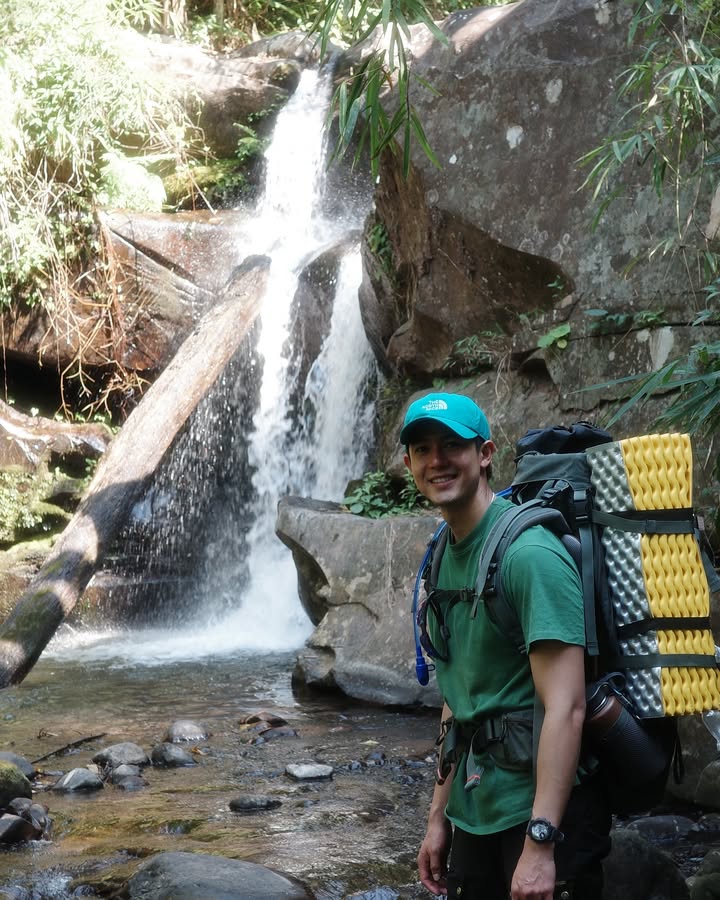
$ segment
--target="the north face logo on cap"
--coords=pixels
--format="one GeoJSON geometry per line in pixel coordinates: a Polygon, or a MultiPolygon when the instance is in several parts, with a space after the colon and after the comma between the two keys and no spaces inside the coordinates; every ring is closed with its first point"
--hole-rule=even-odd
{"type": "Polygon", "coordinates": [[[422,406],[422,409],[427,412],[438,410],[447,410],[448,406],[446,402],[440,399],[433,399],[426,404],[422,406]]]}

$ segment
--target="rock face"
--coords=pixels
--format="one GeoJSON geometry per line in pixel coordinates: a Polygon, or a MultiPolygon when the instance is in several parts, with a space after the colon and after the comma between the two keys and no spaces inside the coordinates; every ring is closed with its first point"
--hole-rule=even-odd
{"type": "MultiPolygon", "coordinates": [[[[620,77],[630,58],[627,40],[630,8],[616,2],[527,0],[521,3],[454,13],[442,26],[449,40],[445,47],[420,26],[413,32],[414,71],[433,85],[440,97],[418,90],[413,97],[430,143],[442,166],[437,170],[419,151],[413,155],[411,178],[403,180],[398,156],[386,155],[376,193],[376,218],[366,233],[366,273],[361,295],[364,317],[376,354],[387,369],[426,378],[448,374],[445,365],[460,341],[473,337],[474,349],[499,376],[524,366],[541,385],[550,385],[559,411],[594,410],[599,392],[577,392],[577,387],[648,370],[683,352],[699,333],[686,328],[694,308],[694,289],[680,259],[648,262],[647,255],[657,237],[673,230],[673,200],[657,201],[645,169],[628,167],[621,193],[595,232],[590,227],[598,206],[590,190],[580,188],[589,171],[577,161],[614,131],[622,111],[615,98],[620,77]],[[538,349],[538,339],[563,322],[568,327],[567,346],[538,349]]],[[[710,215],[711,192],[697,202],[700,218],[710,215]]],[[[606,399],[629,389],[624,385],[602,393],[606,399]]],[[[708,341],[717,330],[706,329],[708,341]]]]}
{"type": "Polygon", "coordinates": [[[433,517],[425,516],[372,520],[346,513],[335,505],[284,497],[280,502],[276,531],[281,540],[291,549],[297,569],[301,602],[317,627],[298,657],[297,676],[310,685],[338,688],[349,696],[374,703],[441,705],[435,685],[421,688],[414,673],[415,650],[412,639],[411,597],[418,564],[437,523],[433,517]]]}

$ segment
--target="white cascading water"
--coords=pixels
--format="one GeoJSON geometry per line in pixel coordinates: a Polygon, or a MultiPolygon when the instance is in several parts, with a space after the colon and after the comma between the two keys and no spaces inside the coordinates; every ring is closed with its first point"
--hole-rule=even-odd
{"type": "MultiPolygon", "coordinates": [[[[288,343],[292,305],[301,271],[319,250],[337,243],[360,226],[364,209],[349,210],[345,216],[328,219],[321,212],[324,165],[324,126],[329,100],[330,80],[313,70],[305,70],[294,96],[280,113],[266,157],[266,185],[264,195],[242,241],[241,258],[260,253],[272,258],[265,295],[261,307],[257,351],[262,367],[259,405],[254,415],[248,449],[255,497],[248,517],[252,524],[243,542],[235,541],[235,553],[241,553],[250,579],[238,597],[238,564],[227,551],[227,540],[220,554],[226,585],[219,585],[216,574],[212,592],[237,598],[233,608],[203,609],[204,630],[195,622],[190,631],[154,629],[126,636],[65,633],[54,640],[46,653],[141,664],[245,651],[289,650],[300,646],[313,629],[298,600],[296,574],[291,554],[274,534],[278,498],[288,493],[339,501],[349,480],[363,471],[372,437],[373,402],[366,395],[374,365],[360,317],[357,294],[361,278],[360,252],[357,245],[347,252],[340,265],[329,332],[306,380],[305,400],[314,410],[313,425],[292,423],[287,400],[295,386],[290,383],[288,343]]],[[[200,434],[208,428],[208,420],[195,425],[200,434]]]]}

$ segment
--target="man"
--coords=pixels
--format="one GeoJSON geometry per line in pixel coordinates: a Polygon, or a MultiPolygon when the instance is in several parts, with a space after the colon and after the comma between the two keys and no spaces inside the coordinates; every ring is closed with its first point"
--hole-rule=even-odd
{"type": "Polygon", "coordinates": [[[585,708],[583,603],[578,571],[559,540],[542,526],[528,529],[513,542],[504,558],[500,577],[520,620],[528,652],[521,654],[488,616],[483,603],[472,603],[478,559],[488,530],[511,502],[495,496],[489,484],[494,446],[485,414],[469,397],[434,392],[410,404],[401,433],[407,465],[419,491],[437,507],[450,529],[438,576],[438,603],[428,609],[426,631],[439,652],[435,672],[445,703],[441,720],[454,719],[455,765],[446,780],[435,787],[425,837],[417,857],[421,881],[434,894],[478,900],[571,900],[600,900],[602,888],[601,861],[609,849],[610,814],[599,785],[591,778],[580,783],[577,775],[585,708]],[[522,721],[526,732],[539,731],[522,743],[522,721]]]}

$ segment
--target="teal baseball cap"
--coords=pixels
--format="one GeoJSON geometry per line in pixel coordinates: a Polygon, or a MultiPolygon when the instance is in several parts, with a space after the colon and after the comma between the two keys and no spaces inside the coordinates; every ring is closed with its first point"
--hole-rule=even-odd
{"type": "Polygon", "coordinates": [[[468,397],[460,394],[444,393],[431,393],[411,403],[406,413],[400,436],[401,443],[407,445],[420,424],[435,423],[444,425],[463,439],[473,439],[479,437],[486,441],[490,439],[490,429],[488,421],[484,413],[476,403],[468,397]]]}

